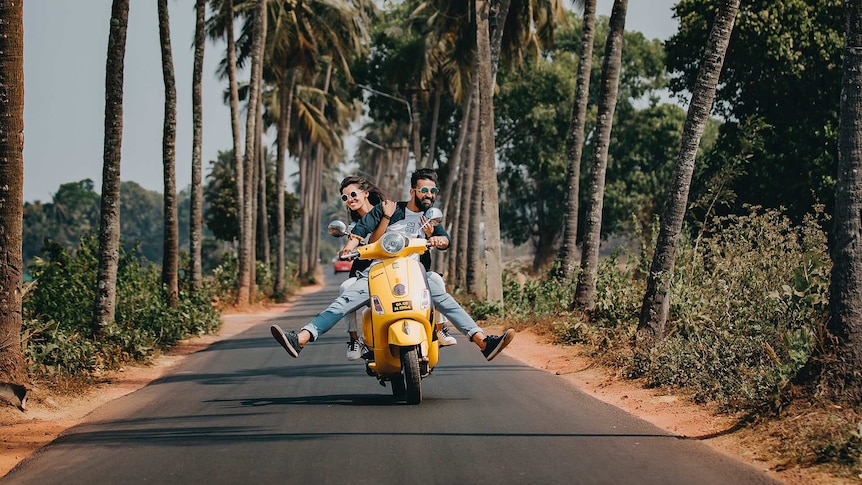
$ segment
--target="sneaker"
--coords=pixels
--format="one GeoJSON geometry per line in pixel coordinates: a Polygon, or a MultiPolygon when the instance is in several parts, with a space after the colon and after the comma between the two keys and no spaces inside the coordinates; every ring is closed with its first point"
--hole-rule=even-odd
{"type": "Polygon", "coordinates": [[[290,331],[286,333],[277,325],[271,325],[271,332],[276,341],[293,357],[297,358],[302,347],[299,343],[296,332],[290,331]]]}
{"type": "Polygon", "coordinates": [[[488,362],[492,360],[514,339],[514,329],[507,329],[502,336],[490,335],[484,339],[486,346],[482,352],[488,362]]]}
{"type": "Polygon", "coordinates": [[[437,331],[437,335],[439,346],[443,347],[447,346],[456,345],[457,341],[453,336],[449,334],[448,327],[444,325],[441,329],[437,331]]]}
{"type": "Polygon", "coordinates": [[[351,340],[347,343],[348,349],[346,353],[347,360],[352,361],[358,360],[362,357],[363,353],[362,346],[358,340],[354,339],[349,339],[351,340]]]}

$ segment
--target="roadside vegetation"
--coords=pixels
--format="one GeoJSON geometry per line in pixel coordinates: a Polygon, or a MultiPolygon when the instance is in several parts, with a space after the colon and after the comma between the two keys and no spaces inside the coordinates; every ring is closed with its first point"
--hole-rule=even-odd
{"type": "Polygon", "coordinates": [[[830,337],[826,331],[831,263],[827,251],[824,214],[819,206],[796,225],[780,210],[749,207],[746,214],[717,217],[703,230],[686,239],[677,256],[676,271],[671,282],[671,314],[665,339],[645,353],[637,353],[634,342],[653,242],[643,238],[631,245],[619,247],[600,261],[595,310],[588,314],[569,311],[569,301],[578,277],[566,284],[551,276],[525,279],[517,269],[506,273],[504,312],[499,306],[477,301],[469,303],[473,314],[497,323],[532,329],[562,344],[575,344],[578,352],[613,370],[621,378],[636,379],[647,387],[664,388],[736,417],[755,432],[772,436],[773,451],[789,464],[801,465],[826,464],[841,476],[853,477],[862,472],[862,440],[857,415],[844,399],[840,381],[829,379],[841,366],[831,351],[830,337]],[[820,378],[812,382],[813,370],[821,370],[820,378]]]}

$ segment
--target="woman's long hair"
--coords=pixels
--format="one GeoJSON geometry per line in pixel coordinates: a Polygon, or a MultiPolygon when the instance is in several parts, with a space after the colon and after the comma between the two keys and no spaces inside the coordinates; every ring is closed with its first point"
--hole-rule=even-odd
{"type": "MultiPolygon", "coordinates": [[[[341,181],[340,192],[344,190],[344,188],[350,185],[357,185],[359,189],[368,192],[368,200],[372,205],[376,205],[387,199],[383,191],[376,186],[368,178],[361,176],[348,176],[341,181]]],[[[351,219],[354,222],[359,220],[361,217],[356,210],[349,210],[351,219]]]]}

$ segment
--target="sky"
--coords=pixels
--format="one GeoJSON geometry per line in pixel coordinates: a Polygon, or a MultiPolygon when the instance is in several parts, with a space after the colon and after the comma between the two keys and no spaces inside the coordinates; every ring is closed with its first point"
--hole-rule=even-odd
{"type": "MultiPolygon", "coordinates": [[[[29,0],[24,3],[25,124],[24,171],[24,201],[50,202],[59,185],[88,178],[94,180],[96,192],[100,192],[103,159],[105,68],[111,0],[81,0],[73,2],[52,0],[29,0]]],[[[162,135],[164,112],[164,85],[162,75],[156,2],[151,0],[131,0],[125,60],[121,180],[136,182],[146,189],[163,192],[162,135]]],[[[194,0],[169,0],[170,28],[177,94],[176,181],[178,191],[188,187],[191,181],[192,93],[193,41],[195,19],[194,0]]],[[[222,102],[222,93],[228,83],[217,78],[215,69],[224,52],[224,43],[206,40],[203,85],[203,168],[205,176],[218,152],[232,148],[229,108],[222,102]]],[[[667,40],[678,28],[670,10],[677,0],[630,1],[626,29],[641,32],[649,39],[667,40]]],[[[613,0],[597,0],[597,14],[610,16],[613,0]]],[[[267,142],[274,143],[274,135],[268,135],[267,142]]]]}

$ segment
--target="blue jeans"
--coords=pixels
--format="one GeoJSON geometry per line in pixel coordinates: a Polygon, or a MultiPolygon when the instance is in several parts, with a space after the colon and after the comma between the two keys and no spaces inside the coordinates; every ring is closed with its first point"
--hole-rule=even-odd
{"type": "MultiPolygon", "coordinates": [[[[302,328],[310,333],[313,341],[334,327],[340,319],[368,303],[369,297],[367,275],[363,275],[348,287],[343,289],[341,295],[323,311],[315,316],[311,321],[302,328]]],[[[470,338],[482,330],[450,294],[446,292],[441,277],[427,277],[432,300],[437,310],[446,315],[450,322],[463,334],[470,338]]]]}

